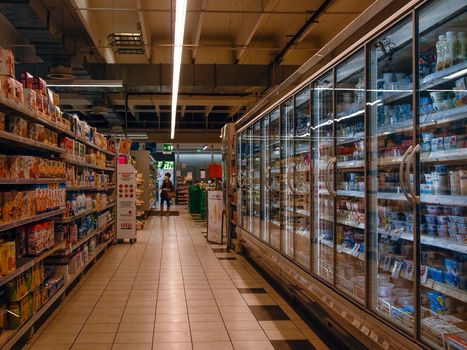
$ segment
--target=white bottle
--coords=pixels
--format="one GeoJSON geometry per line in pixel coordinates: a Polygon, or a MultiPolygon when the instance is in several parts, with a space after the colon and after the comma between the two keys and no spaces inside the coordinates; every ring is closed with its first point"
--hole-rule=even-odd
{"type": "Polygon", "coordinates": [[[444,68],[446,68],[454,65],[457,58],[457,40],[456,33],[451,31],[450,31],[446,33],[445,49],[444,64],[444,68]]]}
{"type": "Polygon", "coordinates": [[[464,32],[459,32],[458,35],[457,53],[457,57],[458,63],[461,63],[465,61],[467,57],[467,51],[466,53],[467,48],[467,44],[464,32]]]}
{"type": "Polygon", "coordinates": [[[436,67],[436,71],[439,71],[443,69],[444,65],[444,59],[445,49],[444,51],[445,36],[443,35],[439,35],[439,39],[437,43],[436,44],[437,58],[436,67]]]}

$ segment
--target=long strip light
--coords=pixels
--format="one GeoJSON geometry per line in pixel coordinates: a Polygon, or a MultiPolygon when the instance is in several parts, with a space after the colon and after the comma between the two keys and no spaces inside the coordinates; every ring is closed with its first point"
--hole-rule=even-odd
{"type": "Polygon", "coordinates": [[[54,81],[48,81],[47,84],[48,87],[58,87],[67,88],[65,87],[74,88],[105,88],[103,87],[116,88],[123,87],[123,80],[76,80],[72,82],[65,83],[54,81]]]}
{"type": "Polygon", "coordinates": [[[176,116],[179,85],[181,64],[183,47],[184,31],[186,15],[187,0],[176,0],[175,34],[174,35],[174,53],[173,72],[172,95],[171,122],[171,139],[174,139],[175,135],[176,116]]]}

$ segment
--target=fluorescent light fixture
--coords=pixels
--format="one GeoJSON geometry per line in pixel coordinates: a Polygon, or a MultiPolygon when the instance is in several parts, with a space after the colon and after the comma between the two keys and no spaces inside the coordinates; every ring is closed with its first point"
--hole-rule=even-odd
{"type": "Polygon", "coordinates": [[[176,7],[175,30],[174,38],[173,71],[172,96],[171,121],[171,139],[174,139],[175,134],[176,116],[178,93],[179,88],[180,72],[183,48],[184,31],[186,15],[187,0],[176,0],[176,7]]]}
{"type": "Polygon", "coordinates": [[[467,68],[464,69],[447,76],[443,77],[443,79],[448,80],[456,78],[461,76],[467,74],[467,68]]]}
{"type": "Polygon", "coordinates": [[[60,83],[55,83],[52,81],[48,81],[47,84],[48,87],[59,87],[80,88],[90,88],[88,87],[102,88],[106,87],[113,88],[123,87],[123,83],[122,80],[76,80],[69,83],[58,82],[60,83]]]}
{"type": "Polygon", "coordinates": [[[208,145],[205,145],[202,150],[204,151],[205,150],[208,148],[208,145]]]}

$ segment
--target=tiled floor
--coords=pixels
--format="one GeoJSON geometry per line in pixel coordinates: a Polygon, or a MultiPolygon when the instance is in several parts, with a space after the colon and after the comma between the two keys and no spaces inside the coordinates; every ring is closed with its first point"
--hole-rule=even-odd
{"type": "Polygon", "coordinates": [[[53,349],[98,350],[104,349],[165,350],[275,350],[328,349],[300,318],[244,259],[216,246],[208,245],[202,233],[205,229],[197,223],[185,212],[181,211],[181,217],[150,217],[134,245],[126,244],[116,245],[97,263],[53,317],[26,348],[37,350],[53,349]]]}

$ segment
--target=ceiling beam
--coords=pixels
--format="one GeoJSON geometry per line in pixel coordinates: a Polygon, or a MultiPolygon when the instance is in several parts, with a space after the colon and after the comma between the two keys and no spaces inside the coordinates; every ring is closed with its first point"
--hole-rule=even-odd
{"type": "Polygon", "coordinates": [[[202,0],[200,10],[201,10],[198,19],[196,27],[195,35],[193,39],[194,49],[193,47],[192,54],[192,63],[195,63],[196,59],[196,56],[198,48],[200,41],[205,12],[207,4],[207,0],[202,0]]]}
{"type": "MultiPolygon", "coordinates": [[[[258,99],[253,96],[233,96],[213,95],[215,96],[207,95],[201,96],[183,95],[179,95],[178,100],[180,105],[203,106],[249,106],[255,104],[258,99]]],[[[139,96],[129,96],[129,104],[134,105],[155,105],[157,106],[164,105],[171,106],[171,95],[155,95],[149,96],[141,95],[139,96]]],[[[113,105],[125,105],[125,98],[118,94],[113,94],[111,98],[113,105]]],[[[61,96],[61,103],[67,104],[66,95],[61,96]]]]}
{"type": "Polygon", "coordinates": [[[186,105],[182,105],[181,108],[181,116],[182,118],[185,117],[186,111],[186,105]]]}
{"type": "Polygon", "coordinates": [[[146,57],[149,63],[151,63],[152,50],[150,46],[151,42],[151,39],[150,34],[146,27],[146,22],[144,16],[144,12],[140,10],[143,8],[142,4],[142,0],[137,0],[138,16],[139,21],[143,38],[144,46],[145,44],[145,49],[144,49],[146,57]]]}
{"type": "MultiPolygon", "coordinates": [[[[242,59],[248,49],[248,45],[249,46],[257,31],[260,27],[265,19],[269,14],[278,4],[280,0],[269,0],[264,7],[263,12],[257,15],[251,15],[247,15],[247,24],[243,27],[247,27],[247,32],[246,36],[242,36],[243,40],[236,40],[244,46],[236,55],[236,62],[237,64],[242,62],[242,59]],[[252,23],[248,26],[248,22],[252,23]],[[250,18],[254,16],[253,19],[250,18]]],[[[240,34],[244,34],[243,28],[240,34]]]]}
{"type": "Polygon", "coordinates": [[[229,117],[231,118],[237,115],[243,108],[243,106],[235,106],[230,108],[228,114],[229,112],[229,117]]]}

